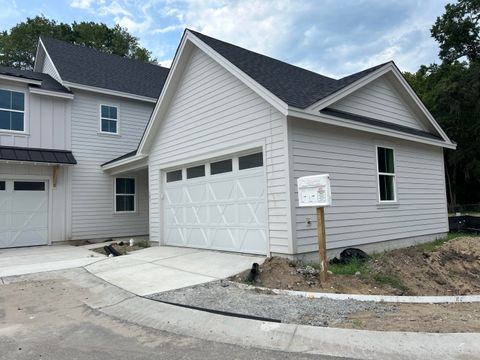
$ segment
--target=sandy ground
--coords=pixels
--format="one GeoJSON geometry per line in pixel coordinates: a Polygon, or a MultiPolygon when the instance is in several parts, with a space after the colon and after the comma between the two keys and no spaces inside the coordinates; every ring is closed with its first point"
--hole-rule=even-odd
{"type": "MultiPolygon", "coordinates": [[[[253,285],[274,288],[320,292],[366,294],[413,295],[455,295],[480,294],[480,237],[459,237],[435,248],[431,249],[419,246],[396,250],[374,257],[367,263],[359,276],[334,274],[329,276],[329,281],[325,284],[320,284],[317,276],[308,276],[298,273],[298,264],[281,258],[272,258],[266,261],[261,267],[262,273],[253,285]]],[[[245,282],[248,271],[231,279],[235,281],[245,282]]]]}

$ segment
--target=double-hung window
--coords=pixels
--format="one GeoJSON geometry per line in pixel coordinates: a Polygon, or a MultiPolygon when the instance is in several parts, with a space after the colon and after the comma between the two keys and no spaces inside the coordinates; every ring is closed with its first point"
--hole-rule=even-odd
{"type": "Polygon", "coordinates": [[[119,213],[126,212],[135,212],[136,206],[136,193],[135,178],[115,178],[115,212],[119,213]]]}
{"type": "Polygon", "coordinates": [[[118,108],[115,106],[101,105],[101,117],[100,122],[101,132],[103,133],[118,134],[118,108]]]}
{"type": "Polygon", "coordinates": [[[0,89],[0,130],[17,131],[23,132],[25,129],[24,121],[25,115],[25,94],[21,92],[12,91],[8,90],[0,89]]]}
{"type": "Polygon", "coordinates": [[[394,154],[394,150],[391,148],[381,147],[377,147],[377,162],[378,176],[379,198],[380,202],[396,202],[396,182],[395,173],[394,154]]]}

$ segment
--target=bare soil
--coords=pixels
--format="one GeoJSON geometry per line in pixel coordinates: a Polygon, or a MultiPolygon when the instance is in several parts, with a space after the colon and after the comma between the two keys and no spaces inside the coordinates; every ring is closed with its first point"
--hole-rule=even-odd
{"type": "MultiPolygon", "coordinates": [[[[123,243],[122,245],[118,244],[112,244],[113,248],[122,255],[126,255],[131,252],[143,249],[147,247],[149,246],[146,246],[133,244],[135,245],[131,246],[127,243],[123,243]]],[[[105,250],[102,245],[101,247],[92,249],[91,250],[104,255],[108,255],[107,254],[105,250]]]]}
{"type": "MultiPolygon", "coordinates": [[[[366,263],[359,265],[359,275],[349,275],[331,274],[327,283],[321,285],[317,275],[299,273],[299,269],[305,269],[305,264],[290,261],[283,258],[273,257],[267,260],[261,267],[261,272],[254,285],[263,287],[305,291],[362,294],[395,295],[455,295],[480,294],[480,237],[462,236],[438,245],[434,243],[429,246],[422,245],[396,250],[373,256],[366,263]]],[[[249,270],[232,278],[233,281],[246,282],[249,270]]]]}

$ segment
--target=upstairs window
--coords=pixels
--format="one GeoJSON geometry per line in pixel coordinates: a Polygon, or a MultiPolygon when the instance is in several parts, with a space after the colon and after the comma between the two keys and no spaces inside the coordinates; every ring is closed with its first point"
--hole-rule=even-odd
{"type": "Polygon", "coordinates": [[[377,147],[377,162],[378,176],[379,198],[380,202],[396,202],[396,188],[395,173],[394,154],[394,150],[390,148],[381,147],[377,147]]]}
{"type": "Polygon", "coordinates": [[[17,131],[24,131],[25,94],[21,92],[12,91],[8,90],[0,89],[0,130],[17,131]]]}
{"type": "Polygon", "coordinates": [[[118,134],[118,108],[114,106],[105,105],[101,105],[101,132],[103,133],[118,134]]]}
{"type": "Polygon", "coordinates": [[[135,212],[136,197],[136,193],[135,178],[115,178],[115,212],[119,213],[126,212],[135,212]]]}

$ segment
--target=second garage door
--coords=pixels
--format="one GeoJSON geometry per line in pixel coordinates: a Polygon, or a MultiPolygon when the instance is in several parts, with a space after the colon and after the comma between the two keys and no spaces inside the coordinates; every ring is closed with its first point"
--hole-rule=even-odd
{"type": "Polygon", "coordinates": [[[164,234],[166,244],[170,245],[212,249],[257,254],[267,254],[267,221],[265,172],[263,165],[263,156],[261,152],[238,156],[233,156],[218,161],[206,162],[202,164],[178,169],[166,172],[164,179],[164,234]]]}

